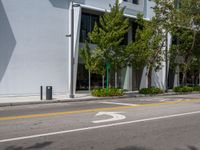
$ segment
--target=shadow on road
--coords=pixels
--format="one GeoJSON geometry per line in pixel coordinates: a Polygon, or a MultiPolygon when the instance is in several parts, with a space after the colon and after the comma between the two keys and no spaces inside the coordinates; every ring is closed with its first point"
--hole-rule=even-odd
{"type": "Polygon", "coordinates": [[[200,149],[194,146],[187,146],[187,148],[186,149],[184,148],[185,149],[177,148],[174,150],[200,150],[200,149]]]}
{"type": "Polygon", "coordinates": [[[25,150],[38,149],[42,149],[48,146],[54,142],[47,141],[49,142],[37,143],[33,145],[28,147],[16,146],[10,146],[4,149],[5,150],[25,150]]]}
{"type": "MultiPolygon", "coordinates": [[[[152,150],[154,149],[142,147],[136,146],[129,146],[127,147],[114,149],[117,150],[152,150]]],[[[187,148],[175,148],[175,150],[200,150],[200,149],[194,146],[187,146],[187,148]]]]}
{"type": "Polygon", "coordinates": [[[152,149],[143,147],[135,146],[130,146],[122,148],[118,148],[115,150],[154,150],[152,149]]]}

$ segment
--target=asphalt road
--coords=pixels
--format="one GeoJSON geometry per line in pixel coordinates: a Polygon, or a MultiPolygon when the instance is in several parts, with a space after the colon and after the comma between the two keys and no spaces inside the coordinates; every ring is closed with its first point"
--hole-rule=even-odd
{"type": "Polygon", "coordinates": [[[9,107],[4,107],[0,108],[0,150],[30,150],[34,149],[55,150],[200,150],[200,95],[194,95],[169,96],[161,97],[155,97],[113,100],[107,100],[84,102],[38,105],[33,105],[9,107]]]}

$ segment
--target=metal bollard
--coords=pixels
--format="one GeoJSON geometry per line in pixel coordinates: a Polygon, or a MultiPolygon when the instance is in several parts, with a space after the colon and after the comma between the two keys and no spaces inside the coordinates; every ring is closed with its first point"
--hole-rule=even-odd
{"type": "Polygon", "coordinates": [[[40,86],[40,100],[43,100],[43,86],[40,86]]]}

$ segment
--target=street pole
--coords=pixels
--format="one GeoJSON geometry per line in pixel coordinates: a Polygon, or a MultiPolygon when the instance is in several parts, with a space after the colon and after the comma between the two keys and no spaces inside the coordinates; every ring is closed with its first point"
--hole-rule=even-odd
{"type": "Polygon", "coordinates": [[[70,91],[69,96],[70,98],[74,98],[74,85],[73,87],[74,81],[73,82],[74,78],[74,54],[73,56],[74,50],[74,11],[73,4],[73,0],[72,0],[71,11],[71,65],[70,74],[71,72],[70,81],[71,79],[70,84],[70,91]]]}
{"type": "Polygon", "coordinates": [[[106,94],[108,97],[109,85],[109,63],[106,63],[106,94]]]}
{"type": "Polygon", "coordinates": [[[165,88],[165,92],[168,92],[168,32],[166,32],[166,45],[165,49],[166,47],[165,54],[166,52],[165,57],[166,61],[166,65],[165,70],[166,68],[165,73],[165,85],[166,83],[165,88]]]}

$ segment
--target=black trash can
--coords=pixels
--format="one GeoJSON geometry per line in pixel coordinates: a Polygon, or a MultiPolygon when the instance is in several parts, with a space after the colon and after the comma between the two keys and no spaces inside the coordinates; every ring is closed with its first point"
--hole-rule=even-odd
{"type": "Polygon", "coordinates": [[[46,100],[52,100],[52,86],[46,86],[46,100]]]}

